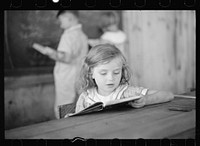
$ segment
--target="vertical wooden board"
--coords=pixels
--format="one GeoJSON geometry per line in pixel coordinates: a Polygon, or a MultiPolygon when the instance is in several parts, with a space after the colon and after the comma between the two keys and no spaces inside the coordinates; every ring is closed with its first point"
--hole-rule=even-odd
{"type": "Polygon", "coordinates": [[[168,12],[159,11],[159,12],[149,11],[151,12],[146,12],[145,11],[143,23],[144,21],[144,32],[143,30],[144,36],[143,40],[144,44],[143,52],[144,58],[144,69],[143,83],[151,88],[153,88],[161,90],[165,90],[174,89],[174,80],[175,74],[173,71],[173,62],[170,62],[170,60],[173,60],[170,49],[172,49],[172,45],[170,40],[172,33],[168,28],[171,24],[171,22],[173,18],[173,12],[168,13],[168,12]]]}
{"type": "Polygon", "coordinates": [[[128,37],[128,60],[131,68],[134,74],[132,84],[144,86],[151,88],[163,90],[167,90],[171,91],[175,93],[179,93],[186,92],[188,88],[194,88],[196,84],[195,83],[195,66],[196,62],[194,58],[195,58],[195,21],[194,12],[184,11],[124,11],[123,14],[123,24],[124,30],[128,37]]]}
{"type": "Polygon", "coordinates": [[[140,83],[140,80],[142,76],[143,71],[142,70],[142,58],[143,56],[141,50],[142,52],[142,40],[140,39],[142,34],[141,32],[142,30],[142,21],[141,16],[142,18],[142,13],[139,11],[125,11],[123,15],[124,21],[124,31],[125,31],[127,35],[128,41],[127,45],[129,50],[128,51],[128,61],[130,65],[131,71],[132,69],[133,74],[131,82],[132,84],[136,85],[140,83]]]}
{"type": "MultiPolygon", "coordinates": [[[[159,89],[162,88],[160,82],[171,81],[170,85],[174,85],[173,81],[165,78],[167,77],[163,78],[163,72],[165,73],[162,69],[163,65],[161,61],[159,60],[163,58],[162,54],[166,55],[165,51],[169,51],[165,48],[161,48],[167,44],[166,42],[164,45],[162,43],[166,41],[165,39],[168,39],[168,35],[167,31],[164,31],[162,25],[158,25],[156,21],[158,16],[160,17],[157,12],[150,12],[152,13],[146,12],[137,11],[131,12],[125,12],[124,14],[124,18],[125,24],[125,28],[124,28],[128,35],[129,43],[128,41],[129,49],[129,61],[132,69],[134,73],[134,80],[133,82],[138,85],[145,86],[147,86],[151,88],[155,88],[159,89]],[[162,53],[164,49],[165,53],[162,53]],[[158,31],[156,30],[161,29],[158,31]],[[157,43],[160,42],[160,44],[157,43]],[[162,34],[165,33],[164,35],[162,34]]],[[[169,61],[164,58],[166,61],[166,65],[171,66],[167,64],[168,62],[169,61]]]]}
{"type": "Polygon", "coordinates": [[[196,15],[195,11],[191,11],[189,14],[188,18],[187,18],[190,23],[188,24],[188,28],[191,28],[191,32],[189,33],[188,38],[189,38],[188,41],[189,43],[188,42],[187,47],[191,47],[191,51],[189,51],[190,53],[191,64],[190,66],[192,71],[193,69],[193,73],[191,74],[190,75],[190,76],[192,80],[192,88],[196,88],[196,19],[195,15],[196,15]],[[189,41],[190,40],[191,38],[191,41],[189,41]]]}
{"type": "Polygon", "coordinates": [[[177,59],[177,67],[176,65],[177,73],[177,77],[178,91],[182,92],[190,88],[194,87],[193,83],[194,83],[193,77],[194,71],[195,66],[192,65],[193,59],[195,58],[194,49],[195,49],[193,43],[195,44],[194,41],[195,33],[193,30],[194,27],[191,26],[194,25],[194,20],[192,20],[192,15],[189,15],[193,12],[189,11],[180,11],[182,12],[177,12],[176,18],[177,20],[177,26],[176,30],[177,36],[177,46],[179,49],[178,48],[177,59]],[[190,24],[190,27],[186,27],[189,26],[190,24]]]}
{"type": "Polygon", "coordinates": [[[187,42],[188,40],[187,47],[192,49],[188,49],[188,53],[190,54],[190,61],[191,59],[190,65],[190,69],[193,71],[192,74],[189,74],[191,79],[192,79],[192,87],[195,88],[196,86],[196,19],[195,15],[196,15],[194,11],[191,11],[188,16],[187,18],[189,23],[188,24],[188,29],[190,29],[190,34],[189,32],[188,37],[187,42]]]}

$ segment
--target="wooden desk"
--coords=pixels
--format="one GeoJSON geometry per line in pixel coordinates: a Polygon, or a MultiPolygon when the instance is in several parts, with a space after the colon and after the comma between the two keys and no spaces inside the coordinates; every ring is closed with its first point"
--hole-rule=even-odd
{"type": "Polygon", "coordinates": [[[112,139],[116,138],[123,139],[132,139],[145,138],[149,139],[153,138],[157,138],[161,139],[166,138],[185,138],[183,139],[191,138],[195,138],[196,116],[196,110],[194,109],[188,112],[176,111],[172,111],[168,110],[169,105],[180,100],[187,102],[192,100],[195,101],[195,99],[183,98],[175,98],[173,101],[166,103],[148,106],[139,109],[127,108],[113,109],[108,111],[104,111],[85,115],[67,118],[66,119],[54,120],[46,122],[28,126],[5,131],[5,138],[8,139],[67,139],[72,139],[75,137],[89,138],[102,139],[112,139]]]}

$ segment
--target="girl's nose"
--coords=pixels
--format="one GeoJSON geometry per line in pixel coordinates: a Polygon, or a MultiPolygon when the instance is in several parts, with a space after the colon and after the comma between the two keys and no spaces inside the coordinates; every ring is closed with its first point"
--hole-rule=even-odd
{"type": "Polygon", "coordinates": [[[111,81],[113,81],[114,78],[112,73],[110,73],[109,75],[108,73],[107,79],[111,81]]]}

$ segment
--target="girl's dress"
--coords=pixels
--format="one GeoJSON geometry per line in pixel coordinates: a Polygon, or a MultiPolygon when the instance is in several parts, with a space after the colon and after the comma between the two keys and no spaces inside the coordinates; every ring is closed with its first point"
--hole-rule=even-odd
{"type": "Polygon", "coordinates": [[[92,88],[87,90],[87,91],[82,93],[79,97],[78,102],[77,100],[75,112],[79,112],[80,111],[97,102],[102,102],[104,103],[109,101],[118,99],[123,98],[127,98],[127,96],[134,97],[132,96],[146,95],[146,94],[148,90],[147,88],[139,87],[130,86],[126,84],[125,85],[121,85],[113,91],[110,95],[106,96],[99,95],[96,88],[92,88]]]}

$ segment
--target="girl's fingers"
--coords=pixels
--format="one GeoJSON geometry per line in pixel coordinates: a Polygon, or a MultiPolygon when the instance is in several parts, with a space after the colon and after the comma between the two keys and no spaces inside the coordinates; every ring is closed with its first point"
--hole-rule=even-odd
{"type": "Polygon", "coordinates": [[[139,108],[144,106],[145,104],[144,99],[142,98],[139,99],[132,102],[129,102],[129,106],[130,105],[135,108],[139,108]]]}

